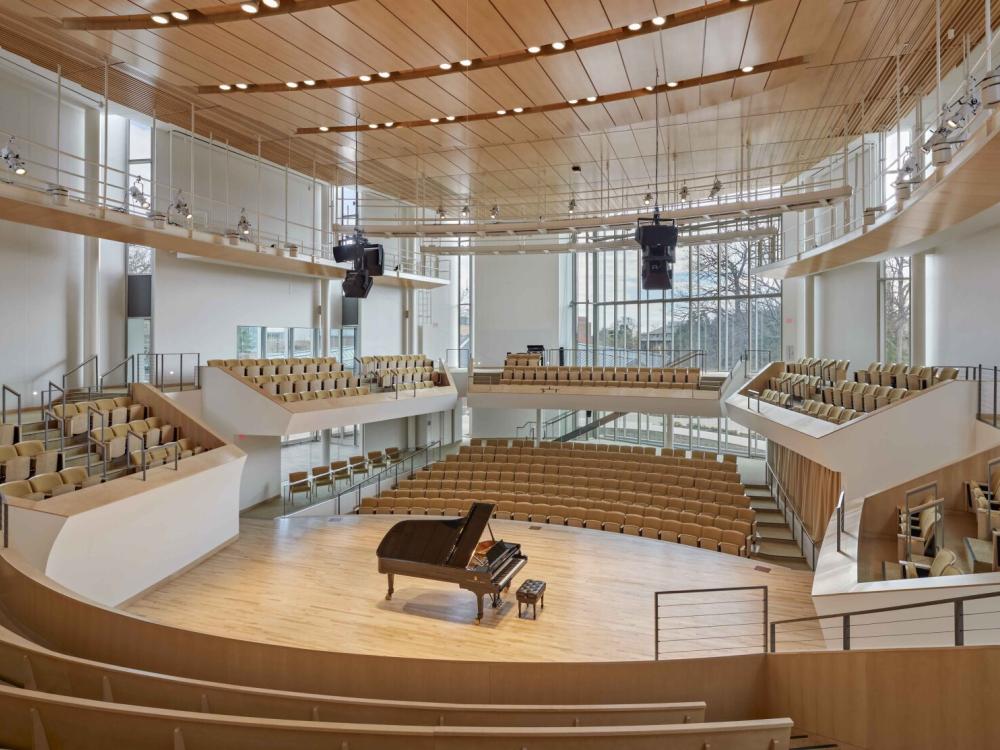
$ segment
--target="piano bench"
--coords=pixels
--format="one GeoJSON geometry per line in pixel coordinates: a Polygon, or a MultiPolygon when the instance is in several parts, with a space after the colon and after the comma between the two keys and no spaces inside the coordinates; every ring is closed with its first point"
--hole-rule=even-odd
{"type": "Polygon", "coordinates": [[[528,579],[521,584],[516,593],[516,597],[518,604],[518,617],[522,618],[522,606],[526,609],[526,605],[531,605],[532,609],[532,619],[537,619],[537,610],[536,608],[539,603],[544,610],[544,600],[546,585],[544,581],[528,579]]]}

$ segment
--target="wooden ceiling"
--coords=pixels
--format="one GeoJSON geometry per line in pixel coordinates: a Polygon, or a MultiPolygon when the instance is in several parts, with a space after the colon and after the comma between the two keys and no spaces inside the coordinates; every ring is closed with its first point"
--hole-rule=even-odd
{"type": "MultiPolygon", "coordinates": [[[[197,93],[197,88],[222,82],[322,79],[437,65],[443,61],[483,57],[603,31],[699,6],[695,0],[364,0],[255,20],[151,30],[63,30],[55,20],[69,17],[165,12],[186,6],[169,0],[4,0],[0,13],[0,44],[16,52],[100,92],[103,82],[102,57],[116,63],[111,98],[185,127],[194,104],[197,130],[254,153],[260,136],[265,157],[310,172],[344,183],[353,181],[354,138],[358,137],[361,181],[393,195],[451,209],[469,202],[480,213],[496,202],[522,217],[558,210],[569,194],[605,195],[602,204],[615,208],[622,194],[648,190],[656,175],[704,191],[718,173],[730,192],[741,164],[752,166],[758,182],[775,180],[842,147],[844,133],[888,125],[895,111],[895,51],[900,50],[903,81],[908,92],[926,92],[933,85],[934,0],[771,0],[702,21],[619,42],[500,67],[356,87],[234,95],[197,93]],[[806,54],[808,66],[757,74],[665,94],[494,119],[419,128],[292,136],[298,128],[365,122],[402,121],[533,106],[644,87],[663,80],[692,78],[806,54]],[[659,164],[655,164],[657,100],[660,108],[659,164]]],[[[982,2],[942,0],[943,43],[946,70],[959,62],[966,32],[975,44],[983,35],[982,2]]],[[[222,6],[211,0],[187,0],[188,7],[222,6]]]]}

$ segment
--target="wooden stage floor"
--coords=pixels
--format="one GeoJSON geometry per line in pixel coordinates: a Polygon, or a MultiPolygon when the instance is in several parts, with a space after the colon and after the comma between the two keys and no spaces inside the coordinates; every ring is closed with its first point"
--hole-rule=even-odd
{"type": "MultiPolygon", "coordinates": [[[[451,584],[397,576],[393,600],[385,601],[386,577],[377,573],[376,546],[398,516],[345,516],[341,517],[274,521],[243,519],[240,539],[184,574],[169,581],[124,608],[132,614],[179,627],[252,640],[317,649],[407,657],[518,661],[610,661],[651,659],[654,655],[654,591],[767,584],[771,620],[815,615],[811,597],[812,575],[760,562],[666,542],[598,531],[507,521],[492,521],[495,537],[519,543],[529,558],[499,610],[486,609],[482,625],[475,626],[475,596],[451,584]],[[514,590],[526,577],[547,581],[546,603],[537,620],[518,619],[514,590]]],[[[747,617],[730,613],[741,606],[759,612],[756,602],[733,606],[739,594],[726,594],[720,603],[697,611],[719,615],[711,620],[673,620],[662,636],[665,650],[681,656],[728,654],[761,649],[761,625],[726,628],[719,625],[746,621],[747,617]],[[743,641],[714,636],[744,634],[743,641]]]]}

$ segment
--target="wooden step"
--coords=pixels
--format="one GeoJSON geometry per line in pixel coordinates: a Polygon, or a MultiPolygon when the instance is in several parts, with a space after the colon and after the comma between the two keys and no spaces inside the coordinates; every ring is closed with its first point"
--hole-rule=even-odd
{"type": "Polygon", "coordinates": [[[755,510],[755,520],[758,526],[765,525],[774,525],[787,527],[787,523],[783,514],[778,510],[755,510]]]}
{"type": "Polygon", "coordinates": [[[767,540],[780,541],[795,541],[790,528],[786,526],[767,525],[757,527],[757,538],[763,541],[767,540]]]}
{"type": "Polygon", "coordinates": [[[771,498],[751,498],[750,503],[750,507],[756,511],[769,511],[780,512],[776,502],[771,498]]]}

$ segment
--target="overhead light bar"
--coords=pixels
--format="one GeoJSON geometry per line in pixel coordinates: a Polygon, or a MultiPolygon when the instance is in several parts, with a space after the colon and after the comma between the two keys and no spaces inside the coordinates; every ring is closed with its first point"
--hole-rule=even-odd
{"type": "MultiPolygon", "coordinates": [[[[718,0],[714,2],[669,14],[655,17],[647,21],[638,21],[602,32],[574,38],[533,45],[485,57],[443,61],[425,67],[383,72],[383,79],[391,76],[393,80],[408,80],[432,77],[449,73],[457,64],[467,69],[483,69],[513,64],[539,56],[557,55],[617,42],[666,29],[680,27],[743,9],[743,5],[735,3],[731,0],[718,0]]],[[[338,78],[316,79],[316,87],[321,88],[338,88],[358,85],[359,80],[363,83],[377,83],[379,79],[365,78],[354,75],[338,78]]],[[[280,89],[281,84],[260,82],[254,85],[252,91],[259,93],[272,92],[280,89]]],[[[760,4],[771,0],[747,0],[748,4],[760,4]]],[[[212,93],[205,87],[199,87],[199,93],[212,93]]],[[[297,0],[296,7],[309,0],[297,0]]],[[[281,10],[268,12],[284,12],[285,6],[281,10]]]]}
{"type": "MultiPolygon", "coordinates": [[[[612,102],[632,99],[664,92],[668,90],[691,88],[717,82],[735,79],[744,75],[741,69],[736,69],[680,81],[671,81],[653,86],[645,86],[641,88],[607,94],[586,96],[584,99],[574,98],[559,102],[515,108],[514,110],[500,109],[487,112],[466,114],[459,117],[451,115],[444,117],[449,123],[458,119],[463,122],[475,122],[509,116],[512,111],[516,114],[535,114],[561,110],[598,103],[604,104],[612,102]]],[[[805,58],[800,56],[758,65],[755,70],[759,72],[768,72],[781,69],[805,65],[805,58]]],[[[435,125],[440,122],[440,116],[426,119],[396,122],[396,127],[405,128],[415,128],[435,125]]],[[[337,126],[332,124],[323,124],[332,132],[348,133],[361,131],[372,126],[371,124],[337,126]]],[[[298,128],[295,134],[304,135],[328,131],[320,131],[318,127],[298,128]]]]}
{"type": "Polygon", "coordinates": [[[202,9],[188,8],[166,12],[66,17],[58,20],[63,29],[80,30],[132,30],[162,28],[173,25],[220,24],[323,8],[344,4],[354,0],[287,0],[283,3],[279,0],[239,0],[228,4],[210,6],[202,9]]]}

